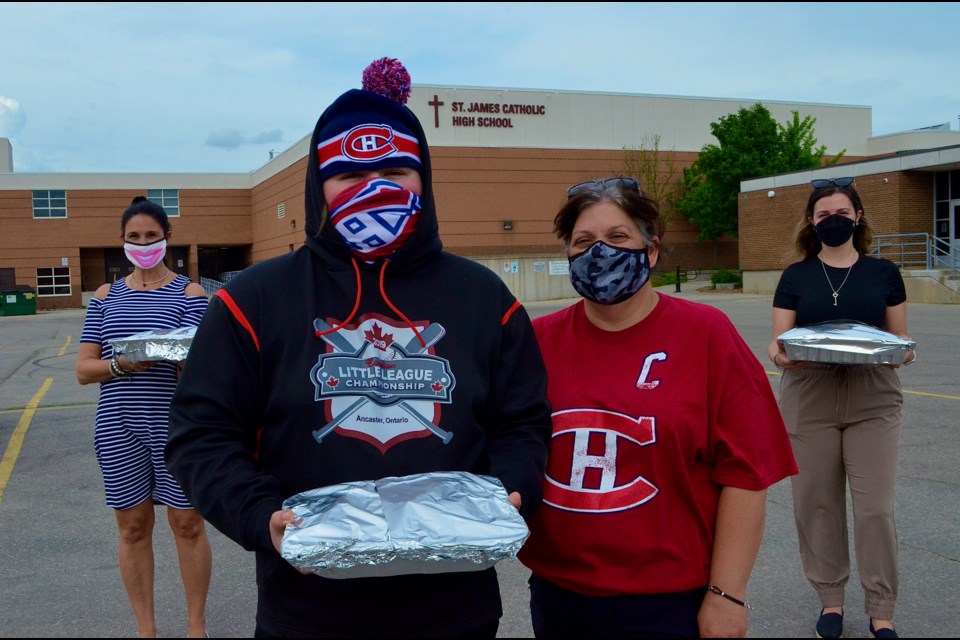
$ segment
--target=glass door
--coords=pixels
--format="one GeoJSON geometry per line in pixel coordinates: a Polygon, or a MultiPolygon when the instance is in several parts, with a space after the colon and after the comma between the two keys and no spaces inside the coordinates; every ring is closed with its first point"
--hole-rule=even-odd
{"type": "Polygon", "coordinates": [[[950,217],[950,246],[949,253],[950,267],[955,270],[960,266],[960,199],[952,199],[950,203],[951,216],[950,217]]]}
{"type": "Polygon", "coordinates": [[[960,199],[955,199],[950,202],[950,206],[952,213],[950,217],[950,236],[953,242],[951,242],[955,255],[958,248],[960,248],[960,199]]]}

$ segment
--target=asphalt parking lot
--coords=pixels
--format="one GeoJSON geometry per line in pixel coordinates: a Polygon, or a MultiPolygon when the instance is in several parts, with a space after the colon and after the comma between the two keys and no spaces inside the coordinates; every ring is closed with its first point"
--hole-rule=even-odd
{"type": "MultiPolygon", "coordinates": [[[[117,567],[117,536],[113,512],[105,505],[93,445],[93,428],[98,388],[76,384],[74,366],[84,311],[70,310],[0,318],[0,568],[4,596],[0,600],[0,637],[128,637],[136,634],[136,627],[117,567]]],[[[905,394],[905,422],[897,492],[897,511],[901,581],[895,622],[902,637],[955,637],[960,621],[960,475],[957,470],[960,459],[960,305],[910,304],[908,315],[910,334],[918,342],[919,364],[899,370],[905,394]]],[[[750,637],[811,637],[820,605],[801,572],[788,480],[769,489],[765,538],[749,585],[748,600],[752,602],[750,637]]],[[[208,632],[215,637],[253,637],[256,596],[253,556],[208,526],[214,554],[214,569],[207,610],[208,632]]],[[[780,379],[764,355],[770,338],[770,297],[753,295],[660,291],[718,307],[728,315],[767,370],[775,393],[780,379]]],[[[155,532],[157,619],[162,637],[185,637],[185,609],[172,537],[160,511],[155,532]]],[[[527,608],[526,570],[516,562],[498,564],[505,610],[499,637],[532,637],[527,608]]],[[[845,637],[870,637],[855,566],[847,591],[845,637]]],[[[527,304],[531,316],[549,313],[572,301],[527,304]]]]}

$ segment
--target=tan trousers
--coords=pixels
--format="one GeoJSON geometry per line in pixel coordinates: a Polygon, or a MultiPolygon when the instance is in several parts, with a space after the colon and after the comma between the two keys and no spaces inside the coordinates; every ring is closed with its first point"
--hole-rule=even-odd
{"type": "Polygon", "coordinates": [[[896,370],[885,366],[838,366],[785,371],[781,381],[780,404],[800,473],[791,478],[796,526],[804,573],[820,598],[822,607],[843,607],[844,588],[850,574],[846,498],[846,483],[850,485],[857,566],[865,597],[865,613],[873,618],[892,620],[898,591],[898,547],[894,515],[894,494],[901,440],[902,391],[896,370]]]}

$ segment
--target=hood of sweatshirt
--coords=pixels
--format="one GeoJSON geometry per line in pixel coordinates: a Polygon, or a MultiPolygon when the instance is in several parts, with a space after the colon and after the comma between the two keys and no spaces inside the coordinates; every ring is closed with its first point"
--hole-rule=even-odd
{"type": "Polygon", "coordinates": [[[370,264],[357,260],[360,268],[380,270],[384,260],[389,261],[389,272],[395,274],[415,269],[439,255],[442,250],[432,184],[432,174],[429,150],[424,129],[416,116],[409,108],[390,99],[364,90],[354,89],[343,94],[326,109],[316,124],[308,153],[308,163],[305,189],[306,245],[325,260],[340,263],[350,263],[354,256],[349,246],[330,221],[323,193],[323,183],[319,165],[318,148],[322,140],[321,136],[331,119],[338,117],[353,103],[361,101],[366,109],[381,107],[394,118],[400,118],[405,126],[414,133],[418,141],[421,166],[420,172],[423,189],[421,194],[422,210],[416,228],[407,241],[390,256],[370,264]]]}

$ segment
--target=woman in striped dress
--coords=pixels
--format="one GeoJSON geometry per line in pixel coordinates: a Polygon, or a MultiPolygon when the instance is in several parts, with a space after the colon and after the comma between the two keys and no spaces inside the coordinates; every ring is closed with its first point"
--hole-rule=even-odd
{"type": "Polygon", "coordinates": [[[154,559],[152,539],[156,504],[166,505],[169,523],[176,541],[180,571],[186,593],[188,617],[188,637],[205,637],[205,604],[211,576],[212,557],[203,519],[187,500],[177,482],[169,475],[162,456],[167,437],[169,407],[178,378],[178,365],[171,362],[132,362],[114,354],[111,341],[145,331],[198,325],[208,303],[203,288],[169,269],[163,261],[172,229],[162,207],[138,195],[121,218],[121,237],[126,255],[136,268],[124,278],[101,286],[89,303],[75,370],[80,384],[100,383],[94,442],[103,477],[107,505],[115,511],[120,540],[119,561],[121,576],[138,623],[140,638],[157,636],[154,603],[154,559]]]}

